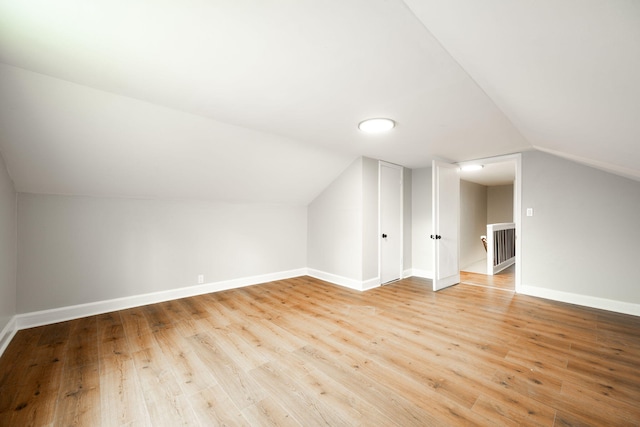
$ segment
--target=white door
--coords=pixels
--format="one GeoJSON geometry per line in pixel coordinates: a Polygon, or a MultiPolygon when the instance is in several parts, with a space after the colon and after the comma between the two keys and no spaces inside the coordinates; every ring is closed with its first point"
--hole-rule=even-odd
{"type": "Polygon", "coordinates": [[[379,186],[380,190],[379,203],[379,234],[380,244],[379,248],[380,258],[380,283],[384,284],[401,278],[402,270],[403,245],[402,226],[402,167],[386,163],[379,162],[379,186]]]}
{"type": "Polygon", "coordinates": [[[433,214],[433,233],[431,237],[434,243],[434,269],[433,290],[437,291],[460,282],[459,257],[459,220],[460,198],[460,180],[458,166],[437,161],[433,161],[433,198],[432,202],[433,214]]]}

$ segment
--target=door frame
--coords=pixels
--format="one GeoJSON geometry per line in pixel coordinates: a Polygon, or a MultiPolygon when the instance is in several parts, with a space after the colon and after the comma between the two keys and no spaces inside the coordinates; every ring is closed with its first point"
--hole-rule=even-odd
{"type": "Polygon", "coordinates": [[[381,238],[382,230],[381,218],[382,196],[382,167],[387,167],[399,170],[400,174],[400,228],[400,254],[399,279],[403,279],[404,263],[404,167],[391,163],[380,160],[378,162],[378,240],[378,278],[380,286],[385,284],[382,281],[382,242],[381,238]]]}
{"type": "Polygon", "coordinates": [[[520,152],[514,154],[478,159],[456,163],[459,167],[472,164],[482,164],[501,163],[514,161],[515,165],[514,198],[514,206],[513,219],[516,225],[516,250],[515,273],[515,292],[520,294],[522,286],[521,282],[522,264],[522,184],[522,156],[520,152]]]}

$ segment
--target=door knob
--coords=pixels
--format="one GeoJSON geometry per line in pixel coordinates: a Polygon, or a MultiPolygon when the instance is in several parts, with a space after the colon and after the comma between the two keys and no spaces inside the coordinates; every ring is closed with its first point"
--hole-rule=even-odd
{"type": "Polygon", "coordinates": [[[387,238],[387,234],[382,234],[382,238],[387,238]]]}
{"type": "Polygon", "coordinates": [[[430,238],[433,239],[440,239],[443,237],[440,235],[430,235],[430,238]]]}

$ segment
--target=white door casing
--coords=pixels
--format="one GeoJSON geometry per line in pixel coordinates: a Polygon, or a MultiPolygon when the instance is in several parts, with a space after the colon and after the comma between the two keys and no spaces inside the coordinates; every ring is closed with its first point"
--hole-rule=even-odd
{"type": "Polygon", "coordinates": [[[388,283],[402,278],[403,262],[403,238],[402,187],[403,167],[384,162],[379,162],[379,275],[381,284],[388,283]]]}
{"type": "Polygon", "coordinates": [[[460,282],[459,258],[459,221],[460,199],[460,185],[459,166],[437,161],[433,161],[432,167],[433,179],[432,206],[433,234],[430,236],[434,245],[434,269],[433,290],[436,291],[450,286],[460,282]]]}
{"type": "Polygon", "coordinates": [[[521,247],[522,211],[522,158],[521,153],[513,154],[488,158],[476,159],[458,163],[459,167],[469,164],[484,164],[513,162],[515,166],[514,193],[514,208],[513,221],[516,225],[516,250],[515,273],[515,289],[516,293],[521,292],[521,281],[522,251],[521,247]]]}

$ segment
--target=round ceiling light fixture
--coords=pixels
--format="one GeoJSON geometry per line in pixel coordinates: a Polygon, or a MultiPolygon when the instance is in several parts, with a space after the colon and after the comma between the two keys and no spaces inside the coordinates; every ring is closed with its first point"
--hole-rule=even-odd
{"type": "Polygon", "coordinates": [[[388,131],[394,128],[396,123],[392,119],[386,118],[371,118],[363,121],[358,124],[358,128],[362,131],[368,133],[379,133],[388,131]]]}

